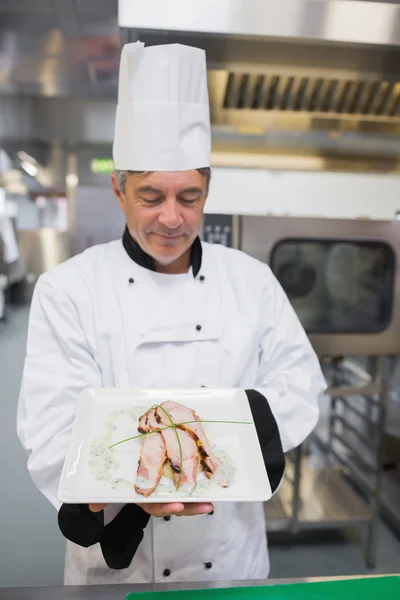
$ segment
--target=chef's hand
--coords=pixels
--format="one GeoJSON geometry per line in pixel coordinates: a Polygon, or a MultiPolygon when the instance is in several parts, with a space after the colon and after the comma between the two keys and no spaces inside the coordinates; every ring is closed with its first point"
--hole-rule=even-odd
{"type": "MultiPolygon", "coordinates": [[[[155,503],[153,504],[138,504],[146,513],[153,517],[180,516],[193,516],[203,514],[209,514],[215,509],[211,503],[189,503],[185,504],[181,503],[155,503]]],[[[105,508],[108,504],[89,504],[89,507],[92,512],[99,512],[105,508]]]]}
{"type": "Polygon", "coordinates": [[[93,512],[99,512],[101,511],[109,505],[107,504],[95,504],[91,503],[90,505],[89,503],[89,509],[93,512]]]}
{"type": "Polygon", "coordinates": [[[192,516],[211,513],[215,509],[211,503],[155,503],[153,504],[138,504],[145,512],[151,516],[156,517],[179,516],[192,516]]]}

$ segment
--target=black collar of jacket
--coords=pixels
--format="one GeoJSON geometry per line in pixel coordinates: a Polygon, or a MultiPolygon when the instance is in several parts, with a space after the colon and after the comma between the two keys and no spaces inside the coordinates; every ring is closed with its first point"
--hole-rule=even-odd
{"type": "MultiPolygon", "coordinates": [[[[122,239],[123,245],[130,258],[140,266],[149,270],[156,271],[155,261],[151,256],[144,252],[137,242],[131,236],[127,227],[126,226],[122,239]]],[[[191,249],[191,264],[194,278],[197,276],[201,268],[202,262],[202,245],[199,237],[197,237],[193,243],[191,249]]]]}

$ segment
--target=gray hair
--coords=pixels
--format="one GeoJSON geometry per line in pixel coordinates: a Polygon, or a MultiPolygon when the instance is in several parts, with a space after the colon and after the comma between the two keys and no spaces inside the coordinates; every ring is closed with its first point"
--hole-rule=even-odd
{"type": "Polygon", "coordinates": [[[126,183],[128,176],[135,173],[135,171],[121,170],[114,169],[114,174],[117,180],[119,190],[123,193],[125,192],[126,183]]]}
{"type": "MultiPolygon", "coordinates": [[[[147,173],[143,171],[121,170],[114,169],[114,174],[117,180],[119,189],[123,194],[125,191],[127,178],[131,175],[138,175],[147,173]]],[[[203,168],[198,168],[197,171],[203,176],[207,179],[207,194],[208,192],[211,179],[211,167],[205,167],[203,168]]]]}

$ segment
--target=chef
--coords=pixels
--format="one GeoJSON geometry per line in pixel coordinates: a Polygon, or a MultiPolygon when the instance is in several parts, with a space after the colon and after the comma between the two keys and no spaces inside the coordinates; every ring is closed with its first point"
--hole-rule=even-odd
{"type": "Polygon", "coordinates": [[[179,45],[146,47],[140,42],[124,46],[121,57],[118,101],[113,152],[116,171],[112,177],[113,190],[126,217],[126,229],[121,240],[91,248],[41,276],[35,288],[30,315],[27,349],[18,409],[18,435],[28,455],[28,469],[37,486],[58,511],[58,525],[67,540],[65,584],[72,584],[259,579],[268,577],[269,567],[263,507],[260,503],[112,505],[61,505],[57,498],[57,490],[80,394],[84,388],[238,388],[247,391],[272,491],[278,488],[284,469],[284,453],[300,444],[314,428],[318,417],[318,398],[326,387],[317,358],[283,290],[266,265],[238,251],[200,242],[199,233],[210,182],[210,123],[205,56],[203,50],[179,45]]]}

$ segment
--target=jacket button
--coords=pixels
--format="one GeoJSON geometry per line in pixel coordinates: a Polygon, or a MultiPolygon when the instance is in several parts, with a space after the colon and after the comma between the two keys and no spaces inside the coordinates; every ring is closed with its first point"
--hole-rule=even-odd
{"type": "Polygon", "coordinates": [[[129,283],[132,284],[134,283],[134,279],[132,278],[133,277],[129,278],[129,283]]]}
{"type": "Polygon", "coordinates": [[[165,577],[169,577],[171,575],[171,571],[169,569],[165,569],[163,572],[163,576],[165,577]]]}
{"type": "Polygon", "coordinates": [[[199,279],[200,279],[201,283],[202,282],[205,280],[205,276],[201,275],[199,279]]]}
{"type": "Polygon", "coordinates": [[[206,570],[207,569],[211,569],[213,565],[212,566],[212,562],[209,562],[205,563],[206,570]]]}
{"type": "Polygon", "coordinates": [[[171,517],[172,516],[165,516],[164,519],[164,521],[168,521],[166,522],[170,521],[171,517]]]}
{"type": "Polygon", "coordinates": [[[202,326],[198,324],[196,327],[196,329],[197,331],[201,331],[202,327],[202,326]]]}

